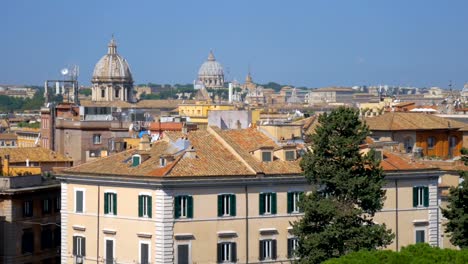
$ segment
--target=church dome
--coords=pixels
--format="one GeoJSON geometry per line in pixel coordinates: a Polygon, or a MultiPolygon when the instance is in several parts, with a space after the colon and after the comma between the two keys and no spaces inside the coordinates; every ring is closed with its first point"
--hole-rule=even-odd
{"type": "Polygon", "coordinates": [[[198,72],[199,77],[205,76],[223,76],[224,74],[222,65],[216,61],[214,56],[212,52],[210,51],[207,61],[202,64],[198,72]]]}
{"type": "Polygon", "coordinates": [[[113,37],[108,46],[108,53],[101,58],[95,66],[93,74],[93,81],[99,82],[100,81],[111,81],[126,82],[133,83],[132,75],[127,61],[121,56],[117,52],[117,46],[113,37]]]}

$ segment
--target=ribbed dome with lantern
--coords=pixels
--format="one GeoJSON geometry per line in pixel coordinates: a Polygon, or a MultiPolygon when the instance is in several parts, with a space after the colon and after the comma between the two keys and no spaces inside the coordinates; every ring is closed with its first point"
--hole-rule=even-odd
{"type": "Polygon", "coordinates": [[[133,102],[133,78],[127,61],[117,53],[117,46],[114,38],[113,37],[108,45],[108,53],[103,56],[96,64],[93,72],[92,83],[93,84],[92,91],[92,101],[122,101],[133,102]]]}
{"type": "Polygon", "coordinates": [[[209,52],[208,59],[201,66],[198,72],[198,80],[203,83],[206,88],[222,88],[224,85],[224,74],[222,65],[218,62],[216,60],[212,51],[209,52]]]}

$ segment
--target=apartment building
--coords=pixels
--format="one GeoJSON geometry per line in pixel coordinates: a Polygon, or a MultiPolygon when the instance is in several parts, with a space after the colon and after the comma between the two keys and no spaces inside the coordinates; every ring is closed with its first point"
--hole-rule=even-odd
{"type": "MultiPolygon", "coordinates": [[[[62,233],[61,256],[62,263],[85,263],[97,261],[107,263],[285,263],[293,261],[297,240],[293,234],[291,224],[303,215],[297,203],[299,197],[311,189],[302,175],[299,163],[298,146],[286,143],[282,145],[257,129],[223,130],[209,126],[207,130],[192,131],[187,134],[176,132],[168,132],[165,138],[150,145],[149,141],[142,140],[138,149],[132,149],[66,170],[59,177],[62,183],[62,233]]],[[[442,172],[435,167],[413,162],[404,156],[383,152],[382,165],[388,174],[387,197],[384,208],[376,217],[376,221],[387,224],[396,234],[396,239],[389,248],[398,249],[406,245],[422,241],[437,245],[441,230],[436,218],[438,210],[437,179],[442,172]]]]}

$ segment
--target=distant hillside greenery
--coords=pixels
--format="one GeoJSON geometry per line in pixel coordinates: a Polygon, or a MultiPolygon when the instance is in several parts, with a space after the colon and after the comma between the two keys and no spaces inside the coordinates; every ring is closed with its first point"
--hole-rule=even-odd
{"type": "Polygon", "coordinates": [[[468,263],[468,250],[441,249],[424,243],[420,243],[418,244],[405,247],[399,252],[387,250],[360,251],[351,253],[342,257],[325,261],[324,264],[365,264],[369,263],[378,264],[385,264],[389,263],[402,264],[423,264],[441,263],[452,264],[461,264],[468,263]]]}
{"type": "Polygon", "coordinates": [[[24,98],[19,98],[11,97],[3,95],[0,95],[0,112],[9,112],[25,110],[39,110],[42,105],[43,107],[44,101],[43,93],[41,89],[38,89],[33,98],[29,99],[30,98],[22,99],[24,98]]]}

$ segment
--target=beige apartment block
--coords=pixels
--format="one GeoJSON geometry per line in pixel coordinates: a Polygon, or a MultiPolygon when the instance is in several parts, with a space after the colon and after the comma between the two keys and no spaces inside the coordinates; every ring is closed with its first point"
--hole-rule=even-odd
{"type": "MultiPolygon", "coordinates": [[[[226,130],[210,127],[206,130],[191,131],[187,134],[169,131],[164,139],[152,144],[142,141],[139,147],[66,170],[59,177],[62,189],[61,224],[62,230],[61,263],[288,263],[292,262],[297,241],[291,231],[291,224],[303,215],[297,204],[299,197],[312,189],[302,175],[299,163],[298,146],[281,144],[254,128],[234,130],[226,130]]],[[[398,250],[403,246],[419,242],[427,242],[433,245],[440,245],[441,231],[438,218],[437,181],[442,172],[435,167],[412,161],[400,155],[382,152],[382,166],[387,174],[387,198],[384,208],[376,217],[377,222],[386,224],[397,236],[390,248],[398,250]]]]}

